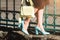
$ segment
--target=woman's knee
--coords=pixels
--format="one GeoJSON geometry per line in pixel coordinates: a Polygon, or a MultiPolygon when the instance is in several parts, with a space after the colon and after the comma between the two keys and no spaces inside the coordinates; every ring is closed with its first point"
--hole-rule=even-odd
{"type": "Polygon", "coordinates": [[[38,8],[34,8],[34,9],[35,14],[38,10],[38,8]]]}
{"type": "Polygon", "coordinates": [[[30,21],[30,18],[28,17],[24,20],[28,22],[30,21]]]}

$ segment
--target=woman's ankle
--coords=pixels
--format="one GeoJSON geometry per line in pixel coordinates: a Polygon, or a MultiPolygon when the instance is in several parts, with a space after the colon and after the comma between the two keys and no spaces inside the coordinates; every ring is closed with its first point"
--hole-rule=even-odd
{"type": "Polygon", "coordinates": [[[21,29],[27,31],[27,29],[25,28],[23,28],[21,29]]]}
{"type": "Polygon", "coordinates": [[[38,28],[41,29],[42,32],[46,32],[44,29],[43,25],[37,25],[38,28]]]}

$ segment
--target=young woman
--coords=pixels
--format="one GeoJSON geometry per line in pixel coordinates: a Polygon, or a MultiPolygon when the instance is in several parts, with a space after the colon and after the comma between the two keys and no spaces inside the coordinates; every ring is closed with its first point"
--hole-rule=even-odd
{"type": "MultiPolygon", "coordinates": [[[[42,23],[43,18],[43,14],[45,6],[48,5],[49,1],[50,0],[32,0],[32,1],[34,5],[33,4],[35,12],[37,20],[37,24],[35,30],[36,30],[36,34],[39,34],[37,33],[42,32],[42,34],[50,34],[50,33],[45,31],[42,23]]],[[[30,20],[30,18],[28,17],[22,22],[23,26],[22,30],[25,34],[29,35],[29,34],[27,30],[30,20]]]]}

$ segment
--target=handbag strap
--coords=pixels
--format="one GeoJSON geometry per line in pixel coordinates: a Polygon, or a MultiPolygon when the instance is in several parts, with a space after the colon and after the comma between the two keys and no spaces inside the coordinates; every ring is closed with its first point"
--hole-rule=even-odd
{"type": "Polygon", "coordinates": [[[29,0],[31,6],[33,6],[33,4],[32,0],[29,0]]]}
{"type": "MultiPolygon", "coordinates": [[[[33,4],[32,0],[27,0],[25,1],[30,2],[30,5],[33,6],[33,4]]],[[[21,0],[21,4],[23,7],[24,0],[21,0]]]]}

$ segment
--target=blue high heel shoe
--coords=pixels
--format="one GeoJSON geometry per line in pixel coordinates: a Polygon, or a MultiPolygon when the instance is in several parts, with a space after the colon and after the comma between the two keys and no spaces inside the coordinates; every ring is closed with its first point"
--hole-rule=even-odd
{"type": "Polygon", "coordinates": [[[28,31],[24,30],[26,29],[21,29],[23,30],[21,31],[27,35],[29,35],[28,31]]]}
{"type": "Polygon", "coordinates": [[[28,35],[29,35],[28,31],[27,31],[23,28],[24,24],[24,20],[22,20],[20,24],[19,23],[18,27],[21,28],[22,32],[28,35]]]}
{"type": "Polygon", "coordinates": [[[40,28],[36,27],[35,28],[36,35],[38,35],[40,33],[44,34],[42,35],[51,34],[48,32],[44,32],[46,31],[42,32],[40,28]]]}
{"type": "Polygon", "coordinates": [[[18,28],[22,29],[24,24],[24,20],[22,20],[21,23],[18,24],[18,28]]]}

